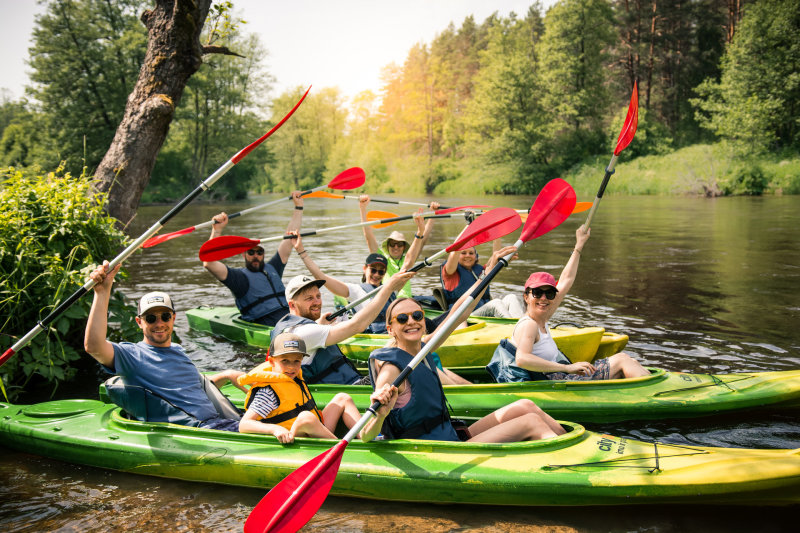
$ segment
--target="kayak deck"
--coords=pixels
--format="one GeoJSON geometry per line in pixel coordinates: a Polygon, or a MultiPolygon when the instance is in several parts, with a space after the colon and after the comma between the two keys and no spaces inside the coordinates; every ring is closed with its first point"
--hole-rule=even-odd
{"type": "MultiPolygon", "coordinates": [[[[436,351],[444,365],[455,371],[473,375],[487,374],[484,370],[500,340],[511,336],[516,321],[507,321],[503,323],[493,323],[482,320],[470,320],[467,327],[455,330],[436,351]]],[[[203,331],[237,342],[260,348],[268,348],[272,327],[243,321],[236,307],[201,307],[185,312],[191,329],[203,331]]],[[[552,329],[553,337],[561,351],[575,362],[607,357],[622,350],[629,340],[627,335],[605,332],[604,328],[594,327],[581,328],[565,325],[552,329]]],[[[388,335],[372,334],[358,334],[338,344],[343,353],[357,363],[365,364],[372,350],[383,347],[389,339],[388,335]]]]}
{"type": "MultiPolygon", "coordinates": [[[[556,438],[531,442],[500,444],[449,443],[418,440],[353,442],[346,448],[331,495],[401,501],[526,506],[648,504],[661,503],[778,505],[800,503],[800,450],[758,450],[700,447],[643,442],[590,432],[577,424],[563,423],[568,432],[556,438]]],[[[196,481],[264,488],[274,486],[288,474],[334,445],[334,440],[298,439],[293,445],[282,445],[273,436],[240,434],[161,423],[135,422],[122,417],[117,407],[94,400],[63,400],[28,406],[0,404],[0,431],[4,445],[69,462],[134,473],[196,481]]]]}

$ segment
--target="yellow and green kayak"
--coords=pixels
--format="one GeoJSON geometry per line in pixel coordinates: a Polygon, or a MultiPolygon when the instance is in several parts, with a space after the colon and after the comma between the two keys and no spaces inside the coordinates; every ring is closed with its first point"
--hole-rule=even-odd
{"type": "MultiPolygon", "coordinates": [[[[667,504],[784,505],[800,503],[800,450],[765,450],[705,447],[643,442],[589,431],[577,424],[564,422],[567,434],[549,440],[503,444],[482,444],[405,440],[349,443],[330,493],[334,495],[395,501],[522,506],[561,506],[667,504]]],[[[335,441],[303,438],[290,445],[280,444],[274,437],[127,420],[115,406],[94,400],[61,400],[32,405],[0,404],[0,437],[4,446],[68,462],[131,473],[195,481],[267,489],[333,445],[335,441]]]]}
{"type": "MultiPolygon", "coordinates": [[[[500,384],[496,383],[444,386],[445,394],[455,417],[481,417],[516,400],[523,399],[531,400],[553,417],[584,423],[605,423],[629,420],[649,420],[700,417],[747,410],[797,411],[800,407],[800,370],[791,371],[724,374],[696,374],[650,369],[651,374],[647,377],[596,381],[574,381],[552,380],[500,384]]],[[[346,392],[354,399],[359,409],[364,410],[370,405],[369,398],[372,387],[314,384],[309,387],[317,403],[324,405],[338,392],[346,392]]],[[[230,384],[221,390],[240,408],[244,402],[244,393],[230,384]]]]}
{"type": "MultiPolygon", "coordinates": [[[[511,335],[515,321],[491,322],[485,320],[469,319],[467,327],[455,330],[436,352],[443,365],[455,371],[469,375],[486,374],[484,370],[500,340],[511,335]]],[[[253,347],[268,348],[272,328],[242,320],[236,307],[202,307],[186,311],[189,326],[193,329],[217,335],[232,341],[245,343],[253,347]]],[[[560,350],[575,362],[607,357],[622,350],[628,341],[627,335],[610,333],[599,327],[579,327],[564,325],[552,329],[553,336],[560,350]]],[[[342,352],[357,364],[365,365],[371,351],[384,346],[388,340],[388,335],[368,334],[358,334],[338,344],[342,352]]]]}

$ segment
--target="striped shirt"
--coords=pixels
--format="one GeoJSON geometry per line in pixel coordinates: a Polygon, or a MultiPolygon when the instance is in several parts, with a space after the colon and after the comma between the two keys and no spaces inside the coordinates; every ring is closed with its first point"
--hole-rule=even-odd
{"type": "Polygon", "coordinates": [[[247,410],[251,409],[262,418],[266,418],[273,411],[278,408],[280,402],[274,390],[269,386],[258,388],[253,395],[252,400],[247,410]]]}

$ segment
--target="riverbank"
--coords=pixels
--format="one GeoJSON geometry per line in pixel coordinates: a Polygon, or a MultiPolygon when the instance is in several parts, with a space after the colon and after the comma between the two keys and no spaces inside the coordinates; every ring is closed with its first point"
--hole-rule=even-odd
{"type": "MultiPolygon", "coordinates": [[[[616,166],[616,171],[607,188],[606,194],[676,196],[707,196],[800,194],[800,154],[789,152],[771,153],[760,155],[739,156],[731,143],[720,142],[713,144],[699,144],[686,147],[667,154],[643,156],[629,161],[625,152],[621,154],[616,166]]],[[[509,189],[508,179],[514,172],[510,165],[485,166],[471,158],[456,162],[439,164],[444,175],[449,178],[435,184],[434,195],[473,195],[490,194],[509,189]]],[[[586,160],[559,176],[572,184],[581,199],[594,197],[610,159],[611,153],[586,160]]],[[[382,184],[367,183],[367,189],[383,192],[409,192],[409,185],[425,181],[418,174],[426,167],[423,161],[403,161],[390,173],[403,179],[393,178],[382,184]]]]}

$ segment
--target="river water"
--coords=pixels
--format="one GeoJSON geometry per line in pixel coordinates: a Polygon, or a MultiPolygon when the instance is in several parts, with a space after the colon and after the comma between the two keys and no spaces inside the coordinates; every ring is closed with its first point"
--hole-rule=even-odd
{"type": "MultiPolygon", "coordinates": [[[[599,326],[631,336],[626,351],[645,364],[677,371],[722,373],[800,368],[800,240],[796,237],[800,218],[800,197],[730,198],[609,197],[604,198],[593,221],[592,235],[583,252],[577,282],[553,321],[599,326]]],[[[240,531],[245,518],[266,491],[207,485],[131,475],[66,464],[4,449],[0,455],[0,531],[240,531]]],[[[306,531],[482,531],[675,531],[790,530],[797,508],[765,510],[714,506],[661,506],[618,508],[537,508],[523,509],[397,504],[330,497],[307,527],[306,531]]],[[[692,420],[626,423],[587,427],[630,438],[715,446],[763,448],[800,448],[800,416],[761,413],[692,420]]],[[[209,234],[206,228],[138,253],[126,266],[131,276],[118,287],[133,299],[150,290],[165,290],[172,295],[180,311],[201,305],[233,305],[229,291],[203,270],[196,253],[209,234]]],[[[574,246],[576,228],[585,220],[585,213],[574,216],[555,230],[525,245],[518,260],[502,271],[491,287],[495,295],[518,291],[531,271],[548,270],[557,275],[574,246]]],[[[324,271],[346,281],[358,281],[367,249],[360,228],[305,238],[306,247],[324,271]]],[[[189,330],[179,313],[176,329],[181,343],[202,370],[249,369],[262,359],[251,349],[189,330]]],[[[357,203],[351,200],[307,199],[303,230],[358,222],[357,203]]],[[[282,234],[291,211],[287,205],[232,220],[226,233],[256,238],[282,234]]],[[[258,196],[245,203],[190,206],[172,220],[164,231],[172,231],[204,221],[221,210],[232,213],[270,199],[258,196]]],[[[463,217],[438,221],[425,252],[429,255],[451,243],[464,225],[463,217]]],[[[533,197],[439,198],[446,205],[482,204],[529,208],[533,197]]],[[[129,233],[139,235],[169,209],[162,206],[141,207],[129,233]]],[[[435,269],[426,269],[412,282],[416,293],[427,294],[439,283],[435,269]]],[[[99,376],[91,375],[72,387],[71,396],[95,397],[99,376]]],[[[284,279],[303,272],[303,263],[293,256],[286,268],[284,279]]],[[[414,208],[372,203],[371,208],[407,214],[414,208]]],[[[408,221],[391,227],[413,237],[414,225],[408,221]]],[[[484,260],[491,248],[486,244],[478,249],[484,260]]],[[[238,267],[242,259],[232,258],[228,264],[238,267]]],[[[390,229],[375,231],[383,239],[390,229]]]]}

